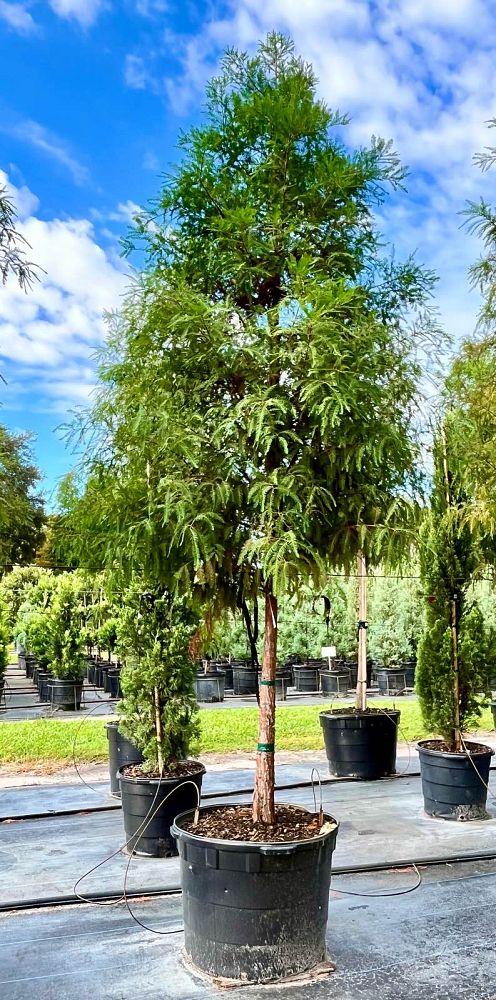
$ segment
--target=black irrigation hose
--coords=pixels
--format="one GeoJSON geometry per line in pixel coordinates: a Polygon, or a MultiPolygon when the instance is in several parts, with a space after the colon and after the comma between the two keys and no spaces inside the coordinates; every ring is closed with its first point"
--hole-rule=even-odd
{"type": "MultiPolygon", "coordinates": [[[[51,810],[38,813],[33,813],[14,816],[0,816],[0,825],[6,822],[35,820],[111,811],[121,808],[120,801],[104,805],[88,806],[82,806],[77,808],[62,810],[51,810]]],[[[204,794],[204,800],[219,799],[242,795],[249,795],[253,793],[253,786],[236,789],[204,794]]],[[[300,781],[296,782],[276,785],[275,792],[294,790],[300,788],[314,788],[314,781],[300,781]]],[[[336,777],[321,778],[321,786],[336,784],[363,783],[362,779],[347,777],[340,778],[336,777]]],[[[374,783],[411,778],[420,776],[420,771],[411,771],[376,779],[374,783]]],[[[496,764],[490,767],[490,771],[496,771],[496,764]]]]}
{"type": "MultiPolygon", "coordinates": [[[[333,889],[332,880],[338,876],[382,872],[388,872],[406,869],[468,863],[479,861],[496,861],[495,851],[482,851],[463,855],[439,856],[430,856],[418,859],[410,859],[398,862],[377,863],[349,866],[333,866],[331,874],[331,890],[333,889]]],[[[0,903],[0,913],[19,912],[35,909],[44,909],[58,906],[83,905],[77,895],[61,895],[16,901],[9,903],[0,903]]],[[[129,898],[147,900],[153,898],[181,895],[182,889],[180,885],[172,886],[154,886],[147,889],[131,890],[127,893],[129,898]]],[[[115,890],[106,892],[88,892],[85,898],[90,902],[103,902],[121,899],[122,892],[115,890]]],[[[492,875],[496,877],[496,872],[478,873],[459,878],[445,880],[447,882],[492,875]]],[[[334,891],[348,895],[354,894],[336,886],[334,891]]],[[[388,898],[388,892],[377,895],[373,898],[388,898]]]]}
{"type": "MultiPolygon", "coordinates": [[[[103,805],[89,806],[81,806],[76,808],[63,810],[51,810],[38,813],[33,813],[12,817],[0,816],[0,825],[6,822],[30,820],[111,811],[121,808],[120,802],[116,802],[103,805]]],[[[206,793],[203,800],[219,799],[242,795],[253,795],[253,785],[245,788],[206,793]]],[[[314,781],[298,781],[274,786],[276,792],[314,787],[314,781]]],[[[358,783],[362,779],[350,778],[336,778],[330,777],[319,780],[322,786],[331,784],[358,783]]],[[[379,782],[390,780],[397,780],[401,778],[416,777],[420,776],[420,771],[414,772],[404,772],[384,778],[375,779],[379,782]]]]}

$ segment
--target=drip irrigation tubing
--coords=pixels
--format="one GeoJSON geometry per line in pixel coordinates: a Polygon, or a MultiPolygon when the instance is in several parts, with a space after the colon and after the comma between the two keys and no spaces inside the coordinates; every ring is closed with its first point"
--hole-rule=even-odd
{"type": "MultiPolygon", "coordinates": [[[[423,858],[407,859],[396,862],[382,862],[359,865],[349,865],[333,866],[331,876],[331,891],[349,895],[355,894],[333,885],[333,879],[346,875],[363,875],[375,873],[388,872],[418,868],[471,863],[481,861],[496,861],[496,851],[480,851],[460,855],[436,856],[427,856],[423,858]]],[[[84,905],[75,893],[56,896],[50,896],[0,903],[0,913],[19,912],[37,909],[45,909],[57,906],[84,905]]],[[[145,889],[127,890],[127,896],[132,899],[147,900],[151,898],[182,895],[182,887],[178,884],[152,886],[145,889]]],[[[122,890],[86,892],[85,899],[91,903],[116,901],[122,899],[122,890]]],[[[476,873],[464,877],[467,878],[496,876],[496,872],[476,873]]],[[[386,898],[389,893],[379,891],[373,898],[386,898]]],[[[462,881],[464,876],[453,879],[443,880],[443,882],[462,881]]]]}
{"type": "MultiPolygon", "coordinates": [[[[117,800],[109,804],[81,806],[69,809],[55,810],[47,810],[37,813],[30,813],[13,816],[0,816],[0,825],[4,823],[19,822],[49,818],[54,818],[119,810],[122,804],[117,800]]],[[[222,799],[242,795],[253,795],[253,786],[223,791],[211,792],[204,795],[204,800],[222,799]]],[[[288,791],[298,789],[312,788],[314,784],[313,780],[303,781],[279,784],[274,787],[276,792],[288,791]]],[[[420,770],[397,772],[399,773],[374,780],[374,784],[390,781],[396,781],[407,778],[420,777],[420,770]]],[[[322,786],[337,784],[363,784],[362,779],[349,777],[329,777],[320,779],[322,786]]],[[[496,771],[496,764],[490,767],[490,771],[496,771]]],[[[101,794],[105,794],[103,788],[101,794]]]]}
{"type": "MultiPolygon", "coordinates": [[[[31,813],[13,816],[0,816],[0,824],[15,821],[26,821],[38,819],[111,811],[122,808],[119,800],[109,804],[82,806],[64,810],[50,810],[38,813],[31,813]]],[[[253,795],[253,785],[241,788],[206,793],[203,800],[219,799],[242,795],[253,795]]],[[[276,792],[288,791],[303,788],[312,788],[315,783],[311,780],[279,784],[274,787],[276,792]]],[[[329,777],[321,779],[322,786],[326,785],[351,783],[355,784],[360,783],[362,779],[329,777]]],[[[420,776],[420,770],[410,772],[404,772],[375,780],[382,782],[404,778],[420,776]]],[[[496,764],[492,769],[496,771],[496,764]]]]}

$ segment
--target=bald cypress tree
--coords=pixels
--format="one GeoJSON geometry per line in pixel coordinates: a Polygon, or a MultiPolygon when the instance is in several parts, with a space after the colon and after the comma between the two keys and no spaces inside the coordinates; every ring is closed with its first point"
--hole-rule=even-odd
{"type": "Polygon", "coordinates": [[[229,50],[220,75],[208,85],[205,120],[180,139],[182,158],[130,236],[128,247],[143,245],[148,263],[112,328],[101,368],[102,390],[91,417],[93,444],[87,491],[80,508],[95,545],[106,545],[107,559],[127,572],[138,568],[148,580],[229,606],[263,599],[265,628],[254,819],[267,824],[274,818],[275,687],[278,599],[282,593],[297,594],[302,581],[321,579],[329,563],[351,566],[361,549],[370,561],[383,556],[394,525],[406,528],[414,510],[417,447],[414,430],[419,370],[415,354],[430,323],[424,309],[434,278],[412,260],[397,264],[384,246],[373,215],[389,190],[401,188],[405,174],[389,144],[376,138],[368,148],[348,151],[342,137],[347,118],[331,112],[317,96],[313,70],[296,56],[290,40],[271,33],[253,57],[229,50]]]}

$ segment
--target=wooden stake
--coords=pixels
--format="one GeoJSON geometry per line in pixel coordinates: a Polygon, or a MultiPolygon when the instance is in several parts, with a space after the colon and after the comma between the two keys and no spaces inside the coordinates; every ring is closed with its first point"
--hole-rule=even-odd
{"type": "MultiPolygon", "coordinates": [[[[459,665],[459,647],[457,601],[457,594],[453,591],[451,595],[450,608],[451,654],[454,710],[453,723],[453,747],[454,751],[460,751],[462,746],[460,719],[460,688],[459,665]]],[[[443,469],[445,484],[445,492],[448,516],[450,516],[451,506],[451,498],[447,443],[444,424],[441,424],[441,435],[443,450],[443,469]]],[[[453,530],[450,519],[451,532],[453,530]]]]}
{"type": "Polygon", "coordinates": [[[253,823],[272,824],[275,820],[274,792],[275,778],[274,750],[275,734],[275,685],[277,661],[277,599],[272,593],[271,583],[268,582],[265,589],[265,625],[264,648],[260,686],[259,724],[258,747],[253,802],[253,823]]]}
{"type": "Polygon", "coordinates": [[[358,664],[356,698],[355,706],[358,711],[365,711],[367,707],[367,637],[365,624],[367,620],[367,569],[364,553],[360,551],[357,558],[358,596],[358,664]]]}
{"type": "Polygon", "coordinates": [[[157,759],[159,773],[162,777],[164,768],[163,751],[163,738],[160,698],[158,687],[154,687],[155,718],[155,722],[157,742],[157,759]]]}

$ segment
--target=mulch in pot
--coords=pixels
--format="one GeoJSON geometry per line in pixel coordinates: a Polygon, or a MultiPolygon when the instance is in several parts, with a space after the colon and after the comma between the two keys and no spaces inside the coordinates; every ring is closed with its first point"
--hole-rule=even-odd
{"type": "MultiPolygon", "coordinates": [[[[439,739],[437,740],[422,740],[421,747],[424,749],[446,753],[455,753],[461,756],[468,756],[464,748],[459,751],[452,750],[444,740],[439,739]]],[[[470,755],[475,755],[483,753],[487,754],[490,749],[487,745],[467,741],[463,741],[465,746],[470,755]]]]}
{"type": "Polygon", "coordinates": [[[201,765],[196,761],[180,761],[178,762],[168,763],[164,768],[162,775],[156,770],[148,770],[144,769],[142,764],[137,763],[128,765],[123,768],[121,773],[129,778],[148,779],[157,779],[161,778],[165,780],[186,777],[197,774],[201,765]]]}
{"type": "Polygon", "coordinates": [[[192,820],[181,825],[191,834],[218,840],[243,841],[268,843],[289,842],[314,839],[329,829],[329,823],[321,824],[318,813],[313,814],[289,805],[277,805],[275,810],[276,822],[270,825],[253,823],[251,807],[228,806],[211,811],[203,810],[196,825],[192,820]]]}

